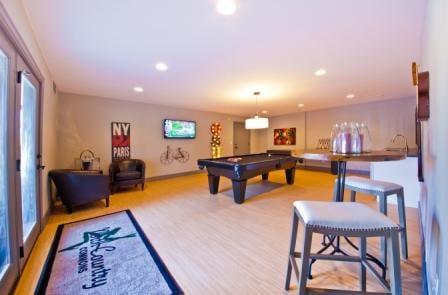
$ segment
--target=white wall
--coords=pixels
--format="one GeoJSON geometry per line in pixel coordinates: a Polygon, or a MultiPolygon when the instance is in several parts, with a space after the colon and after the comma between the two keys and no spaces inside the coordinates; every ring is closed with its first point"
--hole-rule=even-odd
{"type": "Polygon", "coordinates": [[[426,256],[429,290],[429,294],[448,294],[448,176],[448,155],[447,151],[448,145],[448,49],[448,0],[429,0],[423,46],[423,55],[421,71],[429,70],[430,76],[430,120],[423,123],[424,169],[424,175],[425,181],[422,185],[420,202],[422,210],[426,249],[426,256]]]}
{"type": "Polygon", "coordinates": [[[401,133],[407,137],[409,145],[415,146],[415,121],[414,117],[415,111],[415,98],[406,98],[361,104],[309,112],[307,115],[307,138],[308,148],[315,147],[319,138],[330,137],[332,127],[335,123],[347,121],[366,122],[370,132],[373,146],[374,149],[382,149],[386,147],[397,133],[401,133]]]}
{"type": "MultiPolygon", "coordinates": [[[[256,146],[268,149],[290,149],[295,150],[312,149],[316,148],[319,138],[329,138],[333,124],[341,122],[348,121],[366,122],[369,128],[371,135],[374,149],[381,149],[387,147],[395,134],[400,133],[406,136],[410,147],[415,146],[415,125],[414,121],[415,105],[415,98],[403,98],[398,99],[339,107],[321,110],[302,112],[270,118],[270,126],[266,132],[262,133],[257,131],[252,134],[252,140],[256,142],[262,142],[264,139],[265,145],[259,144],[256,146]],[[290,146],[276,146],[273,142],[273,130],[276,128],[287,128],[289,127],[296,127],[297,138],[296,145],[290,146]]],[[[368,163],[349,163],[349,168],[369,171],[370,167],[368,163]]],[[[313,163],[313,165],[328,166],[328,163],[313,163]]]]}
{"type": "Polygon", "coordinates": [[[48,171],[56,167],[56,116],[58,100],[58,96],[54,93],[52,88],[53,78],[47,67],[46,62],[43,57],[34,35],[33,30],[30,24],[25,10],[20,0],[1,0],[19,33],[27,46],[44,77],[45,81],[44,88],[42,123],[43,124],[42,145],[43,164],[47,166],[42,175],[41,197],[42,196],[41,206],[42,215],[48,214],[49,206],[49,197],[47,185],[48,171]]]}
{"type": "MultiPolygon", "coordinates": [[[[415,146],[415,98],[404,98],[399,99],[361,104],[315,111],[307,113],[307,127],[306,131],[307,139],[307,148],[315,148],[319,138],[326,138],[330,137],[332,127],[335,123],[347,121],[366,122],[371,135],[373,149],[382,149],[388,146],[393,137],[399,133],[405,135],[408,140],[409,147],[415,146]]],[[[369,171],[370,167],[370,163],[360,162],[349,162],[347,168],[356,170],[369,171]]]]}
{"type": "Polygon", "coordinates": [[[287,115],[270,118],[270,123],[269,127],[267,131],[267,149],[287,149],[298,150],[305,149],[305,123],[306,113],[295,113],[287,115]],[[296,127],[296,145],[274,145],[274,129],[281,128],[291,128],[296,127]]]}
{"type": "Polygon", "coordinates": [[[265,152],[269,149],[282,150],[282,149],[289,150],[297,150],[304,149],[305,145],[305,113],[296,113],[287,115],[269,118],[269,129],[253,130],[251,132],[251,153],[260,153],[265,152]],[[287,128],[290,127],[296,127],[296,145],[274,145],[274,129],[279,128],[287,128]]]}
{"type": "MultiPolygon", "coordinates": [[[[370,164],[371,168],[370,178],[375,180],[386,181],[401,185],[404,189],[405,206],[408,207],[418,208],[420,196],[420,185],[417,174],[418,168],[418,157],[407,157],[405,160],[396,161],[374,162],[370,164]]],[[[387,201],[388,203],[397,204],[397,198],[391,196],[387,201]]]]}
{"type": "Polygon", "coordinates": [[[267,143],[266,139],[267,135],[267,129],[259,129],[257,130],[252,130],[250,131],[251,153],[261,153],[266,152],[267,148],[267,143]]]}
{"type": "Polygon", "coordinates": [[[101,168],[107,173],[108,166],[111,161],[111,122],[131,122],[131,157],[144,160],[147,165],[147,172],[146,177],[153,177],[197,170],[197,158],[211,158],[210,147],[210,141],[211,137],[210,126],[214,121],[222,124],[221,144],[222,148],[222,156],[229,156],[233,154],[233,120],[241,121],[241,118],[232,118],[226,115],[216,113],[188,110],[148,104],[63,93],[60,98],[58,124],[57,130],[59,139],[58,152],[58,165],[62,168],[72,168],[74,164],[74,159],[79,157],[82,150],[90,149],[101,158],[101,168]],[[192,120],[197,121],[197,138],[192,140],[168,140],[163,138],[162,122],[164,118],[192,120]],[[174,148],[180,147],[190,153],[190,160],[184,164],[175,161],[170,165],[161,165],[160,156],[166,149],[167,144],[174,148]]]}

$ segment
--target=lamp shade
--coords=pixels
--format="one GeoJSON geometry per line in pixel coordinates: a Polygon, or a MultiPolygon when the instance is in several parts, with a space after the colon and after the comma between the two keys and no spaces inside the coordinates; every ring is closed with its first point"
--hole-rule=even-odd
{"type": "Polygon", "coordinates": [[[264,129],[269,127],[269,122],[268,118],[258,117],[260,116],[255,116],[252,118],[246,119],[245,122],[245,128],[248,129],[264,129]]]}

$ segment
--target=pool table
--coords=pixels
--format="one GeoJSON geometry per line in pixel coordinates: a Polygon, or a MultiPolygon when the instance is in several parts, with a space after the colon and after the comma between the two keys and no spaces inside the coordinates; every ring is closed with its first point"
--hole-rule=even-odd
{"type": "Polygon", "coordinates": [[[217,194],[219,186],[219,182],[221,175],[232,180],[234,199],[236,203],[240,204],[244,203],[247,180],[262,174],[262,180],[267,180],[269,172],[277,170],[285,170],[286,180],[288,184],[293,184],[294,181],[297,159],[287,154],[281,154],[262,153],[258,154],[253,154],[229,157],[224,157],[212,159],[202,159],[198,160],[198,165],[200,169],[206,168],[208,172],[209,189],[211,194],[217,194]]]}

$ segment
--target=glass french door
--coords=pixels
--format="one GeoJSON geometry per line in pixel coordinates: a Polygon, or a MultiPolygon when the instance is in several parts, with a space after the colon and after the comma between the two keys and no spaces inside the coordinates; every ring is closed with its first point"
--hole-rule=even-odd
{"type": "Polygon", "coordinates": [[[21,271],[40,230],[40,173],[40,113],[40,91],[39,84],[4,33],[0,28],[0,294],[9,293],[21,271]]]}
{"type": "Polygon", "coordinates": [[[15,81],[14,77],[16,72],[16,54],[13,47],[6,38],[2,31],[0,31],[0,290],[9,290],[13,285],[19,274],[19,252],[17,234],[16,206],[15,191],[15,173],[14,164],[15,152],[14,138],[15,96],[15,81]]]}
{"type": "MultiPolygon", "coordinates": [[[[8,196],[8,178],[7,155],[7,139],[8,137],[7,120],[0,120],[0,277],[4,274],[10,264],[10,245],[9,216],[9,210],[8,205],[9,201],[8,196]]],[[[4,52],[0,50],[0,114],[1,118],[6,118],[8,113],[7,111],[8,103],[8,59],[4,52]]]]}
{"type": "Polygon", "coordinates": [[[20,197],[19,211],[22,213],[18,215],[20,262],[21,268],[28,257],[32,247],[36,240],[40,229],[39,206],[39,174],[40,163],[39,140],[39,84],[35,78],[28,69],[22,60],[18,57],[17,61],[18,75],[16,91],[16,121],[17,125],[16,132],[17,137],[16,142],[17,145],[16,150],[17,159],[16,163],[17,173],[17,178],[16,183],[17,193],[20,197]]]}

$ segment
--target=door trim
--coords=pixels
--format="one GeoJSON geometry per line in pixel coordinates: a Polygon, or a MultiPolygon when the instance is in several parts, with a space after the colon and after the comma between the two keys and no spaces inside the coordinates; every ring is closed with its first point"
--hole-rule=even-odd
{"type": "MultiPolygon", "coordinates": [[[[15,59],[21,58],[29,70],[34,76],[37,81],[39,86],[38,95],[38,103],[37,107],[39,119],[38,126],[38,150],[42,152],[43,122],[43,104],[45,80],[44,76],[40,70],[38,64],[31,53],[20,33],[9,14],[4,4],[0,1],[0,30],[15,50],[15,59]]],[[[21,271],[19,261],[19,239],[21,239],[18,235],[17,222],[13,222],[10,228],[12,232],[11,237],[11,250],[12,260],[18,267],[16,277],[12,278],[12,282],[8,281],[3,282],[3,279],[0,283],[12,288],[14,283],[18,280],[21,271]]],[[[8,170],[12,176],[8,181],[10,188],[10,194],[16,195],[16,149],[10,149],[8,163],[8,170]]],[[[43,185],[42,180],[42,171],[39,169],[37,179],[39,185],[39,189],[37,193],[38,202],[37,203],[37,216],[39,225],[38,232],[42,232],[44,225],[44,217],[42,211],[42,198],[43,194],[42,189],[43,185]]],[[[15,111],[11,111],[11,105],[15,105],[17,74],[17,70],[14,65],[14,75],[10,82],[14,84],[11,87],[12,94],[10,98],[8,120],[15,123],[15,111]]],[[[17,201],[10,201],[9,210],[9,214],[16,214],[18,209],[17,207],[17,201]]],[[[8,135],[15,136],[15,127],[8,129],[8,135]]]]}
{"type": "MultiPolygon", "coordinates": [[[[39,138],[38,139],[38,149],[42,152],[43,122],[43,104],[45,79],[36,61],[27,46],[19,31],[15,25],[4,4],[0,1],[0,29],[5,35],[17,52],[19,56],[37,80],[39,87],[38,96],[39,94],[38,107],[39,113],[38,115],[40,119],[38,125],[39,138]]],[[[39,211],[41,211],[43,194],[42,189],[42,170],[39,170],[38,179],[40,186],[38,193],[38,203],[39,211]]],[[[40,224],[39,232],[41,233],[45,224],[43,219],[42,212],[38,212],[38,216],[40,224]]],[[[14,83],[18,82],[14,79],[14,83]]]]}
{"type": "Polygon", "coordinates": [[[44,77],[30,51],[29,50],[11,18],[8,13],[3,3],[0,1],[0,27],[3,31],[7,38],[8,38],[19,54],[35,76],[41,85],[44,85],[44,77]]]}
{"type": "MultiPolygon", "coordinates": [[[[20,120],[21,122],[21,103],[23,83],[23,79],[22,75],[25,75],[27,80],[36,88],[36,141],[35,145],[36,151],[36,156],[41,153],[41,139],[42,135],[41,131],[41,105],[40,88],[42,87],[36,77],[31,73],[29,68],[21,57],[17,55],[16,60],[16,66],[15,97],[15,140],[16,144],[15,151],[15,160],[22,160],[21,147],[20,120]]],[[[23,197],[22,194],[21,178],[23,171],[16,171],[16,197],[17,203],[16,205],[18,233],[19,237],[20,254],[19,261],[20,271],[21,273],[29,257],[33,247],[42,228],[41,191],[42,193],[41,171],[35,167],[36,177],[36,224],[34,229],[30,233],[27,240],[24,240],[23,231],[23,210],[21,201],[23,197]]],[[[36,165],[41,165],[41,159],[36,159],[36,165]]]]}
{"type": "MultiPolygon", "coordinates": [[[[17,221],[16,222],[15,213],[17,212],[16,189],[16,175],[15,148],[8,147],[7,152],[7,171],[8,175],[7,180],[8,190],[7,194],[8,208],[8,221],[10,256],[10,268],[0,280],[0,287],[11,288],[19,275],[20,270],[19,261],[19,241],[17,221]]],[[[16,53],[15,49],[9,41],[1,29],[0,32],[0,39],[6,39],[7,43],[1,46],[8,51],[3,53],[7,56],[9,61],[8,68],[8,81],[7,104],[7,134],[8,138],[14,138],[15,131],[15,89],[16,80],[14,79],[16,70],[16,53]]]]}
{"type": "MultiPolygon", "coordinates": [[[[43,123],[43,100],[45,93],[45,80],[44,76],[40,70],[38,64],[29,50],[25,42],[10,16],[4,4],[0,1],[0,29],[6,36],[16,50],[19,56],[37,80],[39,85],[38,100],[39,119],[38,128],[39,135],[38,140],[38,148],[42,155],[43,123]]],[[[40,185],[38,206],[40,211],[42,207],[42,199],[43,195],[42,188],[42,170],[39,170],[38,179],[40,185]]],[[[40,223],[40,227],[39,231],[42,232],[44,224],[43,220],[42,212],[39,212],[40,223]]],[[[42,162],[42,156],[40,160],[42,162]]]]}

